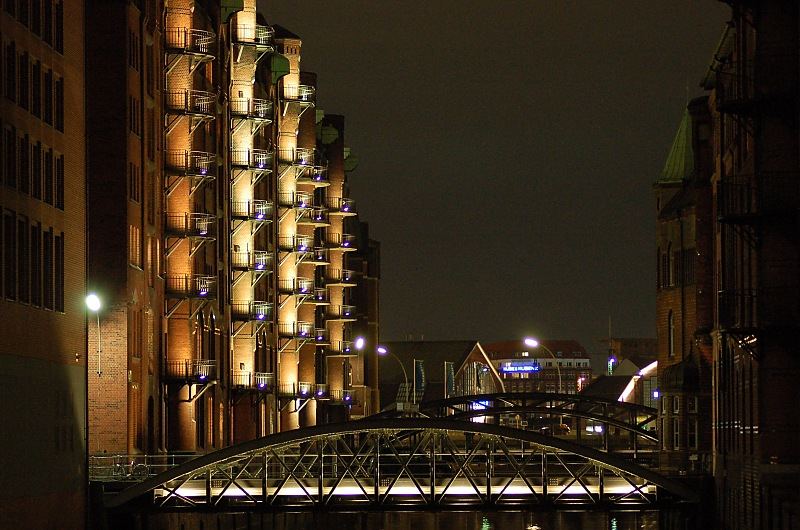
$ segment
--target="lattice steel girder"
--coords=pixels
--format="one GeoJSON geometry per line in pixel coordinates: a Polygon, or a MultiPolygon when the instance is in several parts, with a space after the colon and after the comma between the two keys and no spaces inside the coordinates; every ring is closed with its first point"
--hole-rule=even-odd
{"type": "Polygon", "coordinates": [[[502,508],[534,503],[570,506],[602,503],[618,506],[648,505],[656,501],[656,490],[670,494],[676,500],[698,501],[696,493],[684,485],[613,455],[556,438],[495,425],[447,419],[403,418],[399,419],[372,419],[325,425],[279,433],[207,454],[125,489],[108,502],[108,508],[118,507],[145,494],[151,494],[157,506],[203,506],[208,509],[255,506],[346,509],[379,505],[383,507],[491,505],[502,508]],[[517,446],[507,441],[527,442],[517,446]]]}

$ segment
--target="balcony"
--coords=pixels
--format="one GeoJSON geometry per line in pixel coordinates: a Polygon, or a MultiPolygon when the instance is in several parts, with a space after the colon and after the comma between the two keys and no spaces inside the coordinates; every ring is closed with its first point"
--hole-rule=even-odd
{"type": "Polygon", "coordinates": [[[216,35],[212,32],[198,29],[182,27],[173,27],[165,29],[165,46],[168,53],[175,53],[195,56],[206,59],[212,59],[215,55],[216,49],[216,35]]]}
{"type": "Polygon", "coordinates": [[[285,82],[281,84],[281,99],[293,103],[301,105],[315,105],[316,88],[314,86],[306,85],[286,85],[285,82]]]}
{"type": "Polygon", "coordinates": [[[165,380],[172,381],[190,382],[202,384],[216,381],[217,375],[217,362],[214,360],[194,360],[187,359],[183,360],[167,360],[165,363],[165,380]]]}
{"type": "Polygon", "coordinates": [[[353,216],[356,215],[355,200],[347,197],[331,197],[326,200],[326,205],[331,215],[353,216]]]}
{"type": "Polygon", "coordinates": [[[191,238],[214,239],[215,235],[216,219],[215,215],[204,213],[175,213],[167,212],[165,215],[165,230],[168,236],[184,238],[191,238]]]}
{"type": "Polygon", "coordinates": [[[285,192],[279,193],[278,202],[279,206],[283,208],[289,208],[301,210],[313,208],[313,198],[311,194],[305,192],[301,192],[285,192]]]}
{"type": "Polygon", "coordinates": [[[327,286],[333,286],[352,287],[357,285],[355,271],[344,269],[332,269],[330,268],[326,270],[325,282],[327,286]]]}
{"type": "Polygon", "coordinates": [[[241,270],[245,270],[259,272],[272,272],[273,257],[272,254],[266,251],[246,251],[244,252],[231,252],[231,265],[234,269],[241,270]]]}
{"type": "Polygon", "coordinates": [[[758,95],[755,87],[753,61],[737,62],[730,60],[721,66],[718,72],[715,94],[717,110],[721,113],[738,114],[746,114],[753,111],[758,100],[758,95]]]}
{"type": "Polygon", "coordinates": [[[275,390],[275,374],[267,372],[255,372],[231,370],[231,383],[234,388],[239,389],[250,389],[269,393],[275,390]]]}
{"type": "Polygon", "coordinates": [[[272,48],[274,32],[273,28],[261,25],[237,25],[232,28],[232,41],[236,44],[255,47],[261,49],[267,49],[272,48]]]}
{"type": "Polygon", "coordinates": [[[248,119],[258,121],[266,121],[271,122],[273,118],[273,103],[269,100],[257,98],[232,98],[230,101],[230,112],[233,117],[248,119]]]}
{"type": "Polygon", "coordinates": [[[326,348],[325,352],[327,357],[353,357],[357,355],[357,352],[354,347],[352,341],[345,341],[337,340],[332,342],[330,346],[326,348]]]}
{"type": "Polygon", "coordinates": [[[236,321],[250,321],[261,322],[271,320],[273,312],[273,304],[263,301],[247,301],[243,302],[237,301],[231,301],[231,318],[236,321]]]}
{"type": "Polygon", "coordinates": [[[196,151],[169,150],[165,152],[165,168],[168,173],[184,177],[199,178],[207,179],[216,177],[216,155],[210,152],[196,151]]]}
{"type": "Polygon", "coordinates": [[[253,221],[258,222],[271,222],[273,215],[273,202],[262,200],[253,200],[251,201],[239,201],[231,203],[231,215],[233,218],[253,221]]]}
{"type": "Polygon", "coordinates": [[[314,282],[312,279],[304,278],[295,278],[293,279],[281,279],[278,283],[278,289],[281,294],[294,295],[311,295],[314,291],[314,282]]]}
{"type": "Polygon", "coordinates": [[[733,333],[746,334],[755,333],[758,329],[773,328],[796,328],[800,323],[800,289],[796,286],[787,285],[783,287],[774,287],[755,289],[727,289],[718,292],[718,323],[720,330],[733,333]]]}
{"type": "Polygon", "coordinates": [[[317,328],[315,331],[315,343],[318,345],[326,345],[330,343],[329,334],[327,329],[323,328],[317,328]]]}
{"type": "Polygon", "coordinates": [[[165,292],[167,296],[172,298],[193,299],[214,299],[216,296],[216,278],[212,276],[184,274],[166,276],[165,292]]]}
{"type": "Polygon", "coordinates": [[[355,403],[355,395],[353,390],[349,389],[344,389],[340,390],[334,390],[330,391],[330,400],[335,403],[341,403],[347,405],[351,405],[355,403]]]}
{"type": "Polygon", "coordinates": [[[216,94],[209,92],[197,90],[165,90],[164,95],[165,109],[167,113],[193,116],[204,118],[214,118],[216,115],[216,94]]]}
{"type": "Polygon", "coordinates": [[[789,214],[794,214],[800,206],[800,173],[788,172],[762,172],[757,174],[741,175],[723,178],[718,182],[717,203],[718,221],[729,223],[746,223],[754,221],[761,216],[789,214]]]}
{"type": "Polygon", "coordinates": [[[297,217],[296,223],[302,225],[311,225],[317,227],[329,226],[330,224],[327,210],[323,208],[314,207],[309,209],[303,209],[297,217]]]}
{"type": "Polygon", "coordinates": [[[292,323],[279,323],[278,328],[278,335],[285,338],[310,339],[314,338],[315,327],[312,323],[308,322],[299,321],[292,323]]]}
{"type": "Polygon", "coordinates": [[[326,309],[325,316],[326,320],[333,321],[352,321],[356,320],[356,310],[355,306],[349,305],[329,305],[326,309]]]}
{"type": "Polygon", "coordinates": [[[298,174],[296,180],[298,183],[305,184],[313,184],[316,188],[330,186],[330,180],[328,176],[327,166],[320,162],[318,162],[308,171],[304,171],[298,174]]]}
{"type": "Polygon", "coordinates": [[[329,252],[327,248],[321,247],[315,247],[312,254],[306,258],[306,262],[318,265],[326,265],[330,263],[329,252]]]}
{"type": "Polygon", "coordinates": [[[327,384],[318,383],[314,385],[314,398],[320,400],[326,400],[330,398],[329,392],[327,384]]]}
{"type": "Polygon", "coordinates": [[[311,168],[315,167],[318,156],[316,150],[312,148],[286,148],[278,150],[279,164],[288,165],[304,168],[311,168]]]}
{"type": "Polygon", "coordinates": [[[332,249],[344,251],[352,251],[356,250],[356,239],[354,235],[346,234],[330,233],[326,235],[326,245],[332,249]]]}
{"type": "Polygon", "coordinates": [[[311,297],[306,302],[315,305],[326,305],[330,303],[330,299],[329,290],[322,288],[315,288],[311,297]]]}
{"type": "Polygon", "coordinates": [[[231,149],[231,164],[236,167],[256,171],[267,171],[272,169],[274,155],[273,151],[261,149],[231,149]]]}
{"type": "Polygon", "coordinates": [[[313,239],[308,236],[298,234],[293,236],[280,236],[278,239],[279,250],[286,252],[305,253],[309,253],[312,251],[313,239]]]}

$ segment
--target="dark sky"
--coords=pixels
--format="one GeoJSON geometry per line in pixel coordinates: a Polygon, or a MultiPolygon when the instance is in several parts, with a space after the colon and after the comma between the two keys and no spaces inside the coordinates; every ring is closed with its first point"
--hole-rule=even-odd
{"type": "Polygon", "coordinates": [[[610,315],[615,336],[655,336],[655,223],[652,184],[663,166],[688,96],[694,97],[727,18],[727,6],[714,0],[490,1],[267,0],[259,4],[271,24],[280,24],[303,38],[301,69],[318,73],[318,106],[327,112],[346,115],[346,141],[361,162],[349,178],[359,211],[382,246],[381,333],[383,341],[423,335],[427,339],[496,339],[529,336],[578,339],[591,351],[602,350],[596,339],[607,335],[610,315]]]}

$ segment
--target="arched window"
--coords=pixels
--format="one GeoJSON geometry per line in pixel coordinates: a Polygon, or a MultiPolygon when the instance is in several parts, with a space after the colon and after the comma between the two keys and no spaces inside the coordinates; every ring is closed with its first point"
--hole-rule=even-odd
{"type": "Polygon", "coordinates": [[[668,315],[667,331],[668,333],[668,356],[672,358],[675,354],[675,345],[674,328],[675,330],[674,321],[674,316],[673,311],[670,311],[668,315]]]}

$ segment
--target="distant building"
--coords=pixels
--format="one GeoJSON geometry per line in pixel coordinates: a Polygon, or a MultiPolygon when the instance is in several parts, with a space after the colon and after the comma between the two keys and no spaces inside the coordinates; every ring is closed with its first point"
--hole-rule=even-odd
{"type": "Polygon", "coordinates": [[[384,409],[398,401],[409,401],[416,402],[436,400],[462,395],[489,394],[505,391],[503,381],[482,346],[476,341],[405,341],[389,342],[384,345],[390,354],[380,357],[380,384],[381,408],[384,409]]]}
{"type": "Polygon", "coordinates": [[[613,337],[602,339],[601,342],[605,343],[607,348],[606,353],[606,368],[605,372],[609,375],[615,371],[615,367],[624,360],[635,356],[640,362],[647,359],[656,360],[657,356],[657,340],[654,338],[621,338],[613,337]]]}
{"type": "Polygon", "coordinates": [[[711,431],[709,422],[703,420],[711,415],[711,329],[713,325],[713,266],[712,225],[708,222],[712,217],[710,177],[712,169],[711,148],[711,125],[706,96],[690,102],[684,114],[662,173],[654,185],[657,206],[656,323],[658,345],[659,431],[661,441],[660,466],[665,473],[706,473],[710,471],[711,431]]]}
{"type": "Polygon", "coordinates": [[[512,340],[486,344],[484,348],[498,373],[503,378],[506,390],[512,392],[557,392],[572,394],[579,392],[592,378],[592,370],[589,357],[584,347],[575,340],[542,340],[538,347],[527,346],[523,340],[512,340]]]}

